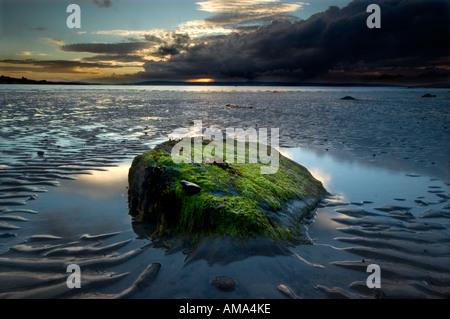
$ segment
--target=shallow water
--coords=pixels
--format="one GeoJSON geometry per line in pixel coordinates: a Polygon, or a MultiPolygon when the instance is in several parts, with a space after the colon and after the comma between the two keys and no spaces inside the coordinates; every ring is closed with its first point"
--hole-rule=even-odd
{"type": "Polygon", "coordinates": [[[374,263],[381,265],[382,294],[387,297],[449,297],[450,261],[448,146],[448,91],[439,90],[437,99],[421,100],[424,90],[365,88],[201,88],[197,87],[147,88],[1,86],[0,91],[1,110],[0,159],[0,281],[0,297],[24,298],[93,297],[90,293],[116,294],[131,286],[149,264],[157,261],[162,267],[149,287],[129,297],[138,298],[291,298],[277,288],[280,284],[287,286],[300,298],[373,297],[376,293],[365,286],[367,264],[374,263]],[[313,244],[281,248],[270,241],[252,240],[244,245],[226,238],[206,239],[194,250],[167,248],[171,242],[153,243],[145,237],[146,232],[132,224],[127,205],[127,172],[133,157],[159,143],[176,127],[189,126],[196,119],[202,119],[205,127],[214,125],[220,128],[246,126],[279,127],[283,154],[307,167],[334,196],[325,200],[305,225],[305,234],[313,244]],[[81,290],[69,291],[65,285],[67,263],[81,263],[84,279],[81,290]],[[220,275],[231,276],[238,284],[233,292],[223,292],[210,285],[210,281],[220,275]],[[251,109],[228,109],[226,103],[255,107],[251,109]],[[344,95],[354,95],[359,101],[340,101],[344,95]],[[112,272],[126,275],[122,278],[111,277],[112,272]],[[84,234],[105,236],[91,238],[84,234]],[[13,277],[16,284],[8,282],[13,277]]]}

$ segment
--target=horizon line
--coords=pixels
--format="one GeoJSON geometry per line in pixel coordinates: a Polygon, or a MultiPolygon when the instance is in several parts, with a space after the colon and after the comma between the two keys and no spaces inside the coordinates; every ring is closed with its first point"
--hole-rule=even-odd
{"type": "Polygon", "coordinates": [[[394,83],[353,82],[319,82],[285,81],[224,81],[198,82],[174,80],[154,80],[134,82],[112,83],[102,83],[82,81],[57,81],[37,80],[29,79],[24,77],[20,78],[13,78],[8,76],[0,75],[0,84],[10,85],[11,84],[38,85],[83,85],[120,86],[149,86],[153,85],[158,86],[167,86],[171,85],[176,86],[258,86],[284,86],[288,87],[315,86],[354,87],[360,86],[365,87],[422,87],[445,88],[450,88],[450,83],[424,83],[420,84],[394,83]]]}

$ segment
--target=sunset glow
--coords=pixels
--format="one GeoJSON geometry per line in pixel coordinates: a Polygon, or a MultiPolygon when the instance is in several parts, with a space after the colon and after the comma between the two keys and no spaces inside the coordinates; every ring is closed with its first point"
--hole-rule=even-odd
{"type": "Polygon", "coordinates": [[[381,0],[383,27],[374,31],[367,26],[368,13],[366,0],[326,0],[303,2],[296,0],[176,0],[166,1],[132,0],[76,0],[80,8],[79,27],[67,25],[72,16],[67,10],[68,2],[52,0],[0,0],[0,76],[38,80],[114,84],[150,82],[184,82],[188,84],[212,84],[218,81],[222,82],[301,83],[305,82],[336,83],[379,83],[392,84],[447,83],[449,67],[447,46],[448,32],[445,0],[436,0],[437,6],[423,0],[416,0],[431,8],[424,10],[415,5],[399,22],[397,13],[403,10],[396,0],[381,0]],[[346,41],[329,42],[337,34],[346,34],[346,41]],[[433,34],[433,37],[418,37],[413,34],[433,34]],[[340,54],[329,55],[331,51],[340,54]]]}
{"type": "Polygon", "coordinates": [[[210,83],[214,82],[214,79],[208,78],[201,78],[199,79],[194,79],[188,80],[185,82],[192,83],[210,83]]]}

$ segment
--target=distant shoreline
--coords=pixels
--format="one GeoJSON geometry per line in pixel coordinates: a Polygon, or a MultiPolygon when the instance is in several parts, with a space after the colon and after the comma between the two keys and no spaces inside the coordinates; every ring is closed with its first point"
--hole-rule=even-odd
{"type": "Polygon", "coordinates": [[[26,85],[94,85],[111,86],[115,85],[124,86],[275,86],[284,87],[288,86],[297,87],[311,87],[315,86],[324,87],[396,87],[419,88],[445,88],[443,89],[450,88],[450,83],[443,83],[422,85],[383,84],[371,83],[325,83],[303,82],[234,82],[230,81],[224,82],[218,82],[198,83],[178,81],[149,81],[130,83],[102,83],[78,82],[70,82],[58,81],[56,82],[44,80],[32,80],[24,77],[20,78],[14,78],[1,75],[0,78],[0,84],[11,84],[15,85],[19,84],[26,85]]]}
{"type": "Polygon", "coordinates": [[[90,85],[90,83],[80,82],[53,82],[45,80],[31,80],[24,77],[20,78],[13,78],[5,76],[1,75],[3,76],[0,76],[0,84],[15,84],[36,85],[90,85]]]}

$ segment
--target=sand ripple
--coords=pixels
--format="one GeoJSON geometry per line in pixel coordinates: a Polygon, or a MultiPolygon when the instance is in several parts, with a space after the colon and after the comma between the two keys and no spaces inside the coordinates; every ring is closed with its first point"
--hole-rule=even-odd
{"type": "MultiPolygon", "coordinates": [[[[335,237],[336,241],[351,245],[340,249],[363,258],[355,260],[339,260],[329,263],[347,269],[365,272],[369,264],[376,264],[380,266],[381,272],[381,289],[368,289],[366,282],[351,282],[348,287],[336,287],[330,288],[319,284],[315,288],[329,298],[450,298],[450,236],[448,232],[448,225],[444,221],[449,213],[442,209],[430,209],[422,213],[411,213],[413,207],[386,205],[381,207],[375,207],[374,211],[352,208],[340,208],[335,210],[339,217],[331,218],[345,227],[339,228],[342,233],[352,235],[357,237],[335,237]]],[[[416,202],[419,208],[423,203],[416,202]]]]}

